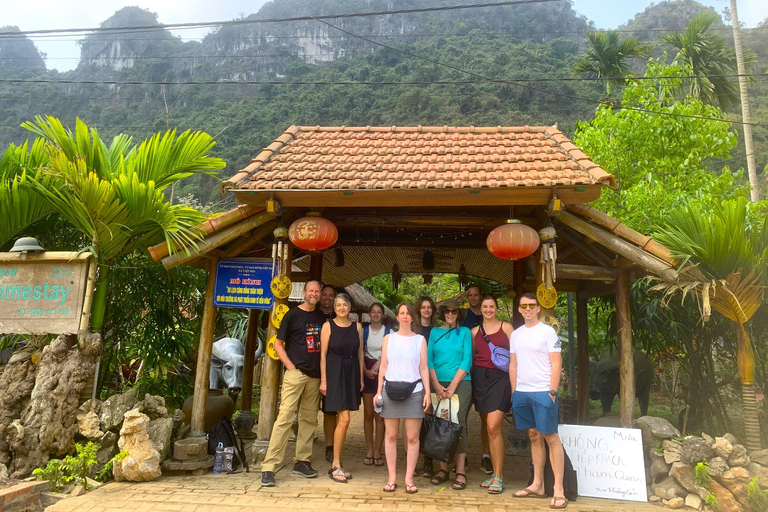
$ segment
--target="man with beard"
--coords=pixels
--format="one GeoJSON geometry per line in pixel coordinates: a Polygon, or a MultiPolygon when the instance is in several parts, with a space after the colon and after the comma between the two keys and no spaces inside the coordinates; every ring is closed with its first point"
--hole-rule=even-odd
{"type": "Polygon", "coordinates": [[[319,301],[321,290],[321,283],[316,280],[308,280],[303,291],[304,302],[286,313],[281,323],[275,342],[275,350],[286,368],[283,379],[279,414],[274,424],[269,446],[262,466],[262,485],[268,487],[275,486],[275,471],[283,461],[294,418],[298,408],[298,432],[296,441],[293,473],[309,478],[317,477],[318,472],[309,465],[314,434],[317,423],[320,395],[320,332],[326,316],[316,307],[319,301]]]}

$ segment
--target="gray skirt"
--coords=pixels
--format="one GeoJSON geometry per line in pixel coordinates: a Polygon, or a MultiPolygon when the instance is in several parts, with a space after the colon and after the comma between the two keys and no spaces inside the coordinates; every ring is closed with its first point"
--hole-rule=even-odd
{"type": "Polygon", "coordinates": [[[381,416],[383,418],[395,418],[400,419],[404,418],[411,419],[424,419],[424,408],[423,404],[424,390],[422,389],[413,393],[410,397],[403,401],[398,401],[390,400],[385,389],[382,394],[383,402],[381,416]]]}

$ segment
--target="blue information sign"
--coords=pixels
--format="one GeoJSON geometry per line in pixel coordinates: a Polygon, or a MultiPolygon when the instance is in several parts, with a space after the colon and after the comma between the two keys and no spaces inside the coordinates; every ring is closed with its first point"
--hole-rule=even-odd
{"type": "Polygon", "coordinates": [[[272,260],[229,259],[217,261],[214,295],[214,307],[228,307],[246,309],[271,309],[273,305],[273,295],[270,288],[272,277],[272,260]]]}

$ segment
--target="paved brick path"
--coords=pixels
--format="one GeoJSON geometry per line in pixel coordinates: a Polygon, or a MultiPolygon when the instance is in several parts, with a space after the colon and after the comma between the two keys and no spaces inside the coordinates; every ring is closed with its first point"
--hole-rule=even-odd
{"type": "MultiPolygon", "coordinates": [[[[399,486],[394,494],[381,492],[387,480],[386,467],[364,467],[365,445],[362,430],[362,412],[354,413],[343,460],[346,469],[355,477],[347,484],[336,484],[325,475],[329,465],[323,458],[324,444],[321,427],[319,427],[313,457],[313,465],[321,473],[318,478],[308,479],[292,474],[292,445],[287,449],[286,466],[276,474],[277,487],[261,488],[259,468],[252,468],[251,474],[214,475],[210,473],[201,477],[169,476],[147,483],[111,483],[77,498],[68,498],[48,508],[47,512],[177,511],[194,512],[321,511],[325,512],[357,510],[419,512],[488,512],[548,510],[549,500],[514,499],[511,492],[526,485],[528,473],[527,461],[517,457],[507,456],[505,475],[507,488],[501,496],[490,495],[478,486],[486,477],[478,468],[480,448],[477,415],[470,412],[470,455],[468,488],[462,492],[451,490],[450,485],[432,486],[426,478],[416,477],[419,494],[409,495],[403,491],[404,453],[399,462],[399,486]]],[[[581,497],[567,507],[570,511],[595,512],[624,511],[628,512],[659,511],[658,507],[648,504],[581,497]]]]}

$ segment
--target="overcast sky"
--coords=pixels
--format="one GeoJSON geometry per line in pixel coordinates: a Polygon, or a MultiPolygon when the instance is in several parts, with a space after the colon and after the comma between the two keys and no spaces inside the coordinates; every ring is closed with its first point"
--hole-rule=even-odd
{"type": "MultiPolygon", "coordinates": [[[[124,6],[133,5],[148,9],[158,14],[160,23],[180,23],[230,20],[255,13],[267,0],[184,0],[137,0],[131,1],[107,0],[37,0],[33,2],[6,1],[2,7],[2,25],[16,25],[23,31],[30,30],[98,27],[100,23],[124,6]]],[[[651,0],[574,0],[574,9],[596,23],[597,28],[615,28],[628,20],[651,4],[651,0]]],[[[79,50],[74,37],[58,36],[54,38],[36,38],[35,43],[39,50],[47,54],[47,65],[49,69],[67,70],[76,67],[79,50]]],[[[739,18],[745,27],[754,27],[768,17],[768,0],[738,0],[739,18]]],[[[698,0],[703,4],[713,7],[719,12],[730,5],[730,0],[698,0]]],[[[203,38],[207,30],[179,30],[175,34],[184,38],[203,38]]],[[[457,0],[456,4],[473,2],[477,0],[457,0]]],[[[361,1],[361,11],[365,10],[365,2],[361,1]]]]}

